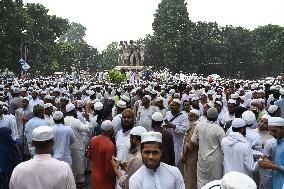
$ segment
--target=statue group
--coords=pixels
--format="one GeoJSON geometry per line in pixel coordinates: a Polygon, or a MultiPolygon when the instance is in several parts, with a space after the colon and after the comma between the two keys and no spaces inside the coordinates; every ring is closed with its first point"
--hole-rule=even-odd
{"type": "Polygon", "coordinates": [[[138,45],[137,43],[132,40],[130,40],[129,43],[126,41],[120,41],[119,48],[119,55],[118,62],[120,66],[143,66],[144,60],[145,47],[144,44],[142,44],[138,45]]]}

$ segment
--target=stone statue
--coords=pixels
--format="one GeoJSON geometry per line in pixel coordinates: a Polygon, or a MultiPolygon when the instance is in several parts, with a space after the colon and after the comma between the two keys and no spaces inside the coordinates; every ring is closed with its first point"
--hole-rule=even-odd
{"type": "Polygon", "coordinates": [[[119,48],[118,46],[119,54],[118,61],[119,65],[124,66],[138,66],[143,65],[144,61],[145,45],[142,45],[144,44],[138,46],[133,40],[130,40],[129,43],[126,41],[120,41],[119,48]]]}

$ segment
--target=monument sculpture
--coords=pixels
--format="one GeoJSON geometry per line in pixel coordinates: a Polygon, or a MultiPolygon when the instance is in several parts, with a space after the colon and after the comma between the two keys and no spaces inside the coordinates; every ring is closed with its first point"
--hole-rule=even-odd
{"type": "Polygon", "coordinates": [[[119,53],[118,62],[120,66],[143,66],[144,60],[145,46],[142,44],[138,44],[132,40],[130,40],[129,43],[126,41],[120,41],[118,49],[119,49],[119,53]]]}

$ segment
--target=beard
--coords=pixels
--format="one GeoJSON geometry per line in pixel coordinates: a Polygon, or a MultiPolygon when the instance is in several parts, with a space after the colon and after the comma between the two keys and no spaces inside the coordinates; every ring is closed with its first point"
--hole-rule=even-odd
{"type": "Polygon", "coordinates": [[[149,169],[153,169],[155,172],[156,170],[160,165],[160,161],[161,162],[160,160],[157,165],[154,167],[152,167],[148,166],[143,157],[142,158],[143,164],[149,169]]]}
{"type": "Polygon", "coordinates": [[[134,143],[130,142],[130,147],[129,151],[131,154],[135,154],[137,152],[137,148],[134,143]]]}

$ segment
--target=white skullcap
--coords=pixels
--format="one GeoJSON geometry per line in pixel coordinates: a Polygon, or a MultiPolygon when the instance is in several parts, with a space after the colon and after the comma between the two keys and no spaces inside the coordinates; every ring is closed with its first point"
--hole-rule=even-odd
{"type": "Polygon", "coordinates": [[[284,89],[283,88],[279,91],[281,95],[284,95],[284,89]]]}
{"type": "Polygon", "coordinates": [[[47,108],[52,107],[54,106],[50,103],[47,103],[45,104],[44,105],[45,110],[47,108]]]}
{"type": "Polygon", "coordinates": [[[66,112],[69,112],[75,109],[75,105],[71,103],[70,103],[66,105],[66,112]]]}
{"type": "Polygon", "coordinates": [[[130,100],[130,98],[128,96],[124,95],[120,98],[123,100],[127,102],[131,101],[130,100]]]}
{"type": "Polygon", "coordinates": [[[114,97],[108,97],[108,101],[109,100],[115,101],[114,97]]]}
{"type": "Polygon", "coordinates": [[[113,129],[114,125],[112,122],[113,121],[108,120],[104,120],[106,121],[103,121],[101,125],[101,129],[104,131],[108,131],[112,129],[113,129]]]}
{"type": "Polygon", "coordinates": [[[234,99],[238,99],[239,95],[240,94],[235,93],[233,94],[231,94],[231,98],[234,99]]]}
{"type": "Polygon", "coordinates": [[[246,126],[246,123],[243,119],[239,118],[235,118],[232,122],[232,127],[235,128],[241,128],[246,126]]]}
{"type": "Polygon", "coordinates": [[[97,102],[95,102],[94,105],[94,110],[95,110],[99,111],[103,109],[103,104],[99,101],[97,102]]]}
{"type": "Polygon", "coordinates": [[[55,111],[53,114],[53,119],[55,120],[59,120],[63,118],[63,113],[60,111],[55,111]]]}
{"type": "Polygon", "coordinates": [[[40,126],[36,128],[32,131],[32,139],[35,141],[45,141],[49,140],[53,138],[53,131],[52,127],[48,126],[40,126]]]}
{"type": "Polygon", "coordinates": [[[214,102],[222,107],[223,105],[221,101],[216,101],[214,102]]]}
{"type": "Polygon", "coordinates": [[[239,96],[239,100],[240,99],[244,101],[245,99],[245,97],[243,96],[239,96]]]}
{"type": "Polygon", "coordinates": [[[160,96],[161,97],[157,97],[156,101],[164,101],[164,98],[160,96]]]}
{"type": "Polygon", "coordinates": [[[173,97],[176,98],[180,98],[180,94],[178,93],[174,93],[173,97]]]}
{"type": "Polygon", "coordinates": [[[162,134],[159,132],[149,131],[151,132],[146,132],[141,134],[141,143],[150,142],[157,142],[162,143],[162,134]]]}
{"type": "Polygon", "coordinates": [[[88,91],[88,95],[91,96],[95,94],[95,92],[91,90],[92,91],[88,91]]]}
{"type": "Polygon", "coordinates": [[[119,100],[117,103],[117,107],[124,109],[126,108],[126,102],[122,100],[119,100]]]}
{"type": "Polygon", "coordinates": [[[174,88],[173,90],[172,88],[169,92],[169,94],[174,94],[175,92],[174,88]]]}
{"type": "Polygon", "coordinates": [[[209,95],[213,95],[214,93],[214,91],[210,90],[208,90],[207,94],[209,95]]]}
{"type": "Polygon", "coordinates": [[[141,126],[137,126],[133,128],[132,128],[130,132],[130,135],[139,136],[141,136],[143,132],[144,133],[148,131],[143,127],[141,126]]]}
{"type": "Polygon", "coordinates": [[[162,122],[164,120],[164,116],[159,112],[155,112],[152,116],[152,120],[156,121],[157,122],[162,122]]]}
{"type": "Polygon", "coordinates": [[[199,98],[198,97],[194,97],[193,96],[192,101],[199,100],[199,98]]]}
{"type": "Polygon", "coordinates": [[[214,107],[212,107],[208,109],[207,112],[207,116],[208,118],[212,118],[213,119],[218,117],[218,112],[216,108],[214,107]]]}
{"type": "Polygon", "coordinates": [[[147,95],[143,96],[148,99],[150,102],[151,100],[151,96],[147,95]]]}
{"type": "Polygon", "coordinates": [[[269,114],[264,114],[261,118],[261,119],[265,119],[269,120],[271,117],[269,114]]]}
{"type": "Polygon", "coordinates": [[[171,103],[175,102],[179,104],[180,105],[183,103],[178,99],[173,99],[171,103]]]}
{"type": "Polygon", "coordinates": [[[29,98],[27,97],[25,97],[21,100],[25,100],[29,102],[29,98]]]}
{"type": "Polygon", "coordinates": [[[278,110],[278,106],[276,105],[271,105],[270,107],[269,105],[268,112],[268,113],[272,114],[278,110]]]}
{"type": "Polygon", "coordinates": [[[257,186],[254,181],[250,177],[245,174],[244,174],[240,172],[232,171],[224,175],[221,181],[221,189],[257,189],[257,186]]]}
{"type": "Polygon", "coordinates": [[[211,108],[215,107],[213,106],[215,105],[211,102],[209,102],[205,104],[207,105],[211,108]]]}
{"type": "Polygon", "coordinates": [[[230,99],[228,100],[228,104],[236,104],[236,100],[230,99]]]}
{"type": "Polygon", "coordinates": [[[77,100],[76,102],[76,106],[79,107],[84,107],[85,106],[85,102],[82,100],[77,100]]]}
{"type": "Polygon", "coordinates": [[[247,123],[245,124],[249,125],[253,124],[256,120],[255,114],[251,111],[246,111],[242,114],[242,119],[247,123]]]}
{"type": "Polygon", "coordinates": [[[220,95],[215,95],[216,100],[217,99],[223,97],[220,95]]]}
{"type": "Polygon", "coordinates": [[[157,91],[153,90],[152,89],[150,93],[153,95],[157,94],[157,91]]]}
{"type": "Polygon", "coordinates": [[[189,111],[191,112],[189,113],[192,113],[198,116],[199,117],[200,117],[200,113],[197,109],[193,109],[189,111]]]}
{"type": "Polygon", "coordinates": [[[268,119],[268,125],[271,126],[284,126],[284,119],[280,117],[270,117],[272,118],[268,119]]]}

